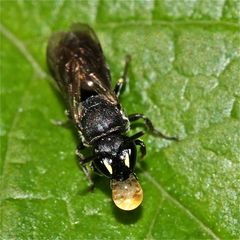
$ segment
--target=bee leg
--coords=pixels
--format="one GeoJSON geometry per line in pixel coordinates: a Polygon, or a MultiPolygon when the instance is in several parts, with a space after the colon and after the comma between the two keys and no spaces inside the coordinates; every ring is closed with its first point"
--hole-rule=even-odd
{"type": "Polygon", "coordinates": [[[94,183],[91,176],[89,169],[86,167],[86,163],[90,162],[91,161],[95,158],[95,156],[91,156],[86,158],[82,155],[80,151],[84,149],[86,147],[82,144],[81,144],[77,147],[76,152],[76,154],[78,158],[78,162],[88,181],[90,186],[90,191],[93,191],[94,189],[94,183]]]}
{"type": "Polygon", "coordinates": [[[71,121],[72,119],[68,110],[65,110],[65,115],[69,118],[66,120],[61,120],[51,119],[51,123],[57,126],[65,127],[66,128],[70,128],[71,124],[71,121]]]}
{"type": "Polygon", "coordinates": [[[178,141],[178,138],[177,137],[173,137],[167,136],[166,135],[162,133],[154,127],[150,119],[145,116],[145,115],[137,113],[138,114],[132,114],[128,116],[129,121],[131,122],[135,121],[139,119],[143,119],[144,120],[144,124],[151,133],[157,136],[161,137],[165,139],[170,140],[178,141]]]}
{"type": "Polygon", "coordinates": [[[141,159],[142,157],[143,159],[146,154],[146,147],[143,141],[139,139],[137,139],[133,142],[135,142],[135,144],[140,146],[141,155],[141,159]]]}
{"type": "Polygon", "coordinates": [[[57,126],[63,127],[66,128],[70,128],[71,124],[72,123],[68,120],[59,120],[51,119],[51,121],[50,119],[51,123],[57,126]]]}
{"type": "Polygon", "coordinates": [[[128,68],[131,60],[131,56],[129,55],[127,55],[125,59],[125,65],[124,69],[123,74],[115,86],[114,91],[117,97],[119,97],[119,96],[121,92],[121,90],[123,86],[126,82],[128,72],[128,68]]]}
{"type": "Polygon", "coordinates": [[[103,175],[94,165],[92,161],[90,164],[91,169],[95,172],[94,173],[100,176],[104,176],[103,175]]]}

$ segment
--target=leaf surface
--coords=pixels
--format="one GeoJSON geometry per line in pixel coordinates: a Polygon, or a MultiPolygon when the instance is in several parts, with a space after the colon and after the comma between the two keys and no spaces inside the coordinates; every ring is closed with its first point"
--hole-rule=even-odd
{"type": "MultiPolygon", "coordinates": [[[[179,1],[170,0],[154,1],[100,1],[48,1],[38,3],[34,1],[1,1],[0,15],[1,49],[1,119],[0,123],[1,153],[1,239],[8,239],[237,239],[240,235],[240,131],[240,39],[239,32],[240,4],[238,0],[198,1],[185,0],[179,1]],[[138,112],[144,113],[152,119],[158,129],[171,136],[179,136],[180,142],[171,142],[146,134],[143,138],[147,146],[148,153],[144,161],[139,161],[136,172],[144,190],[144,202],[140,208],[132,212],[122,212],[113,205],[108,180],[96,175],[96,191],[92,194],[86,192],[87,183],[75,160],[74,151],[78,141],[75,131],[52,125],[51,120],[64,118],[64,104],[57,92],[50,85],[46,64],[45,52],[48,39],[52,32],[67,29],[72,22],[84,22],[90,24],[97,32],[112,72],[113,84],[122,73],[125,54],[132,54],[132,61],[129,73],[129,82],[121,98],[121,103],[128,114],[138,112]]],[[[140,130],[141,126],[137,125],[130,133],[140,130]]]]}

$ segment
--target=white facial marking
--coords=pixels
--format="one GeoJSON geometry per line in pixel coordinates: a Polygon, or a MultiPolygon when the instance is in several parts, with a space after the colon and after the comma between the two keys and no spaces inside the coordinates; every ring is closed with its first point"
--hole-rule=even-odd
{"type": "Polygon", "coordinates": [[[129,154],[127,153],[126,152],[124,162],[127,167],[129,168],[130,167],[130,163],[129,154]]]}
{"type": "Polygon", "coordinates": [[[104,159],[103,162],[105,166],[109,172],[111,175],[112,173],[112,168],[110,164],[109,164],[107,159],[104,159]]]}

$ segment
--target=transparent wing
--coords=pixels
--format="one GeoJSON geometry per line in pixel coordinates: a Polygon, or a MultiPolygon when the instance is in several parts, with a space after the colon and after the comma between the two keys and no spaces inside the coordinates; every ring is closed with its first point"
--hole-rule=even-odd
{"type": "Polygon", "coordinates": [[[59,32],[52,35],[49,41],[47,51],[47,60],[50,71],[57,84],[65,98],[67,99],[71,116],[75,122],[78,122],[81,112],[81,101],[85,100],[90,96],[98,94],[102,95],[107,99],[113,103],[117,102],[115,94],[111,89],[111,79],[109,70],[106,64],[102,49],[98,39],[93,30],[88,25],[82,24],[73,24],[69,32],[59,32]]]}

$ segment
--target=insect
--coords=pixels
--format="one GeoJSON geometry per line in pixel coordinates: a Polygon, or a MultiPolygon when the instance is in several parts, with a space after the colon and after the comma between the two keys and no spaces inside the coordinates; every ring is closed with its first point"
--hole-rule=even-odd
{"type": "Polygon", "coordinates": [[[94,172],[109,178],[112,191],[112,198],[117,207],[123,210],[132,210],[138,207],[141,203],[143,199],[143,191],[134,172],[137,155],[137,146],[139,146],[143,157],[146,153],[146,148],[144,142],[138,138],[144,134],[143,130],[131,136],[127,136],[127,132],[130,128],[131,123],[142,118],[146,127],[154,134],[169,140],[176,140],[176,138],[166,136],[154,128],[152,122],[143,114],[136,114],[126,115],[123,111],[119,102],[119,98],[121,90],[126,81],[130,57],[127,57],[123,74],[112,90],[110,72],[105,60],[101,46],[97,37],[93,30],[86,24],[77,23],[72,25],[69,32],[58,32],[52,35],[49,41],[47,49],[47,61],[49,69],[67,103],[67,112],[69,119],[73,121],[81,138],[81,143],[77,148],[76,153],[83,171],[92,187],[94,186],[88,167],[89,163],[94,172]],[[83,149],[88,147],[92,147],[92,156],[84,157],[81,153],[83,149]]]}

